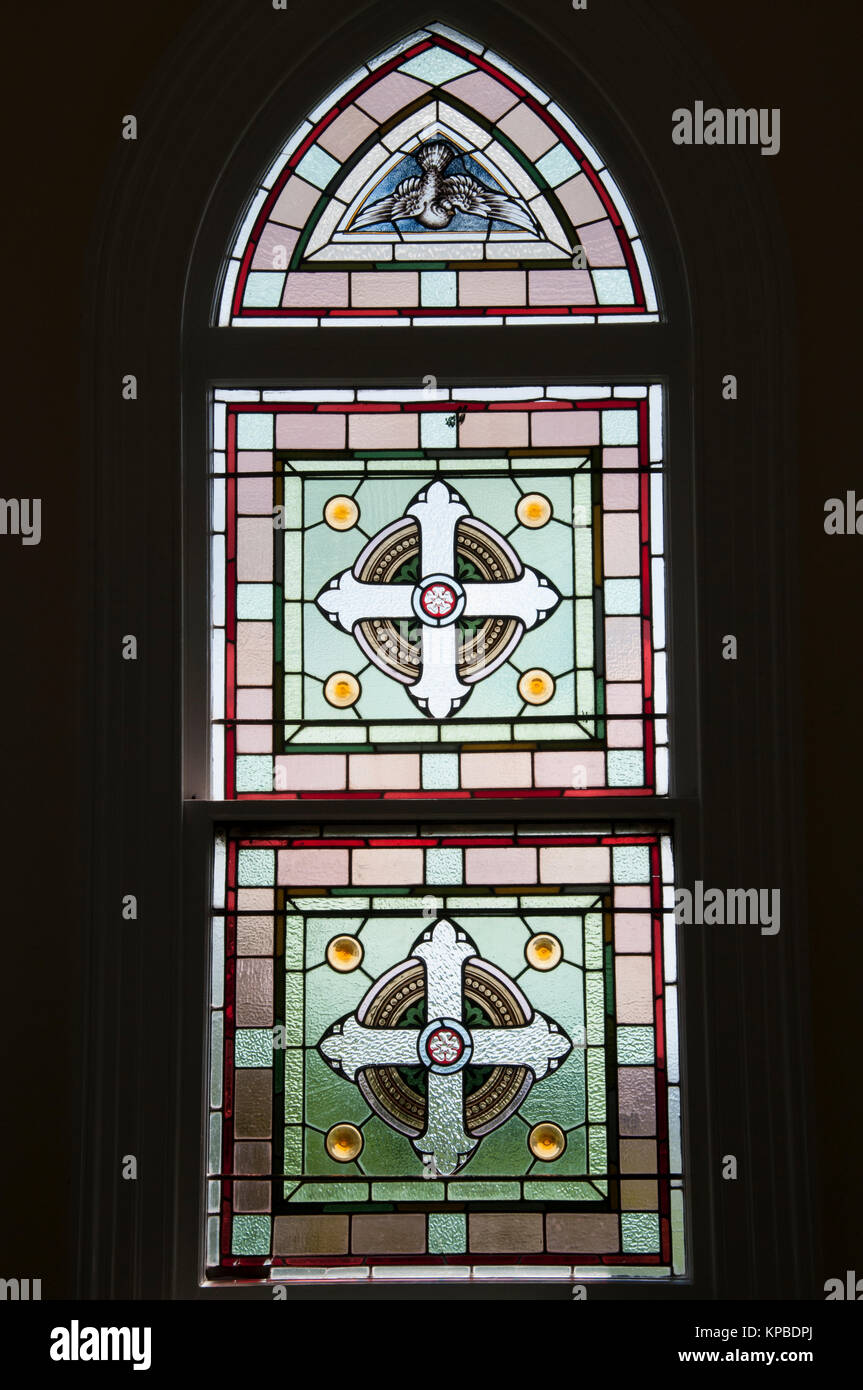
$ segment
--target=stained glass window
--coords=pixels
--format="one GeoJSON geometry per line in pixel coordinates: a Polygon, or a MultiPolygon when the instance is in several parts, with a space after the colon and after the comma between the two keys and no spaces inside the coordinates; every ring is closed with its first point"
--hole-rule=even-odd
{"type": "Polygon", "coordinates": [[[560,106],[503,58],[442,25],[430,25],[353,73],[299,125],[262,178],[244,216],[225,269],[219,321],[224,325],[329,326],[453,323],[460,324],[657,321],[657,301],[643,243],[620,189],[599,155],[560,106]]]}
{"type": "MultiPolygon", "coordinates": [[[[648,364],[640,379],[513,381],[494,346],[483,360],[483,384],[437,385],[408,334],[402,384],[382,382],[369,351],[366,385],[311,381],[256,389],[254,373],[211,392],[211,798],[256,803],[250,822],[217,831],[212,905],[206,1254],[207,1279],[677,1278],[686,1272],[672,837],[661,814],[640,818],[646,799],[666,796],[670,785],[666,567],[666,390],[648,364]],[[502,802],[524,801],[518,818],[502,802]]],[[[348,76],[296,129],[250,198],[223,273],[219,324],[281,328],[461,325],[658,322],[658,302],[638,227],[612,174],[560,105],[501,56],[437,23],[418,31],[348,76]]]]}
{"type": "Polygon", "coordinates": [[[214,425],[213,642],[214,795],[231,798],[486,795],[537,790],[570,797],[668,790],[661,388],[550,387],[488,390],[218,392],[214,425]]]}
{"type": "Polygon", "coordinates": [[[681,1271],[683,1203],[672,864],[669,837],[635,827],[403,826],[371,835],[347,824],[277,835],[249,830],[220,837],[216,854],[212,925],[211,1052],[207,1259],[209,1276],[368,1277],[395,1272],[492,1273],[504,1261],[511,1276],[603,1270],[657,1276],[681,1271]]]}

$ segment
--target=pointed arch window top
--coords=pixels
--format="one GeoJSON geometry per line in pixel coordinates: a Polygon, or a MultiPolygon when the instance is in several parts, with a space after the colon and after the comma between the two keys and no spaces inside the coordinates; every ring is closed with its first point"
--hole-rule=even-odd
{"type": "Polygon", "coordinates": [[[227,263],[218,315],[220,325],[320,326],[658,321],[657,302],[647,257],[636,224],[605,163],[558,104],[503,59],[443,25],[429,25],[359,69],[316,108],[292,135],[255,192],[227,263]]]}

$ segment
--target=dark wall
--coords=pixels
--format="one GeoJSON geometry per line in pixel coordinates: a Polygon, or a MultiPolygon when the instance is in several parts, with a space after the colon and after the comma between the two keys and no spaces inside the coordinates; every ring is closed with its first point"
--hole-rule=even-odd
{"type": "MultiPolygon", "coordinates": [[[[91,0],[86,4],[31,7],[7,16],[6,151],[7,306],[6,439],[0,470],[2,496],[43,498],[43,542],[30,548],[0,536],[0,584],[4,664],[3,803],[8,820],[3,861],[12,900],[4,910],[3,1023],[6,1138],[0,1274],[42,1277],[44,1297],[67,1297],[73,1287],[81,1065],[81,1000],[86,978],[82,924],[87,887],[90,807],[81,794],[89,751],[82,737],[88,612],[100,562],[88,542],[87,463],[80,449],[79,344],[85,247],[108,163],[117,150],[120,120],[198,4],[185,0],[157,0],[129,9],[91,0]]],[[[854,789],[861,776],[859,595],[863,576],[863,537],[826,537],[823,528],[823,500],[863,486],[859,447],[854,217],[858,80],[854,43],[858,7],[849,2],[777,7],[768,0],[728,0],[721,6],[678,0],[656,8],[683,15],[730,80],[741,104],[782,108],[782,153],[761,163],[778,194],[793,253],[799,317],[801,680],[804,702],[803,745],[782,752],[805,767],[810,922],[818,1181],[821,1196],[822,1268],[814,1283],[859,1265],[861,1247],[856,1183],[860,1145],[859,1031],[861,880],[854,789]]],[[[571,20],[589,27],[591,8],[614,0],[589,0],[589,10],[571,20]]]]}

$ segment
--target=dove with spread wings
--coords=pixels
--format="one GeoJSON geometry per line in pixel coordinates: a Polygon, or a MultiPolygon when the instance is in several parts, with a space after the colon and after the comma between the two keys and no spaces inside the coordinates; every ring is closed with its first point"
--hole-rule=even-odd
{"type": "Polygon", "coordinates": [[[362,210],[352,223],[351,231],[381,222],[412,218],[428,228],[438,230],[448,226],[457,211],[490,219],[499,219],[530,231],[536,226],[529,212],[511,199],[487,187],[472,175],[460,172],[447,176],[445,170],[458,155],[445,141],[432,141],[416,150],[415,158],[423,171],[422,176],[412,176],[401,182],[393,193],[372,203],[362,210]]]}

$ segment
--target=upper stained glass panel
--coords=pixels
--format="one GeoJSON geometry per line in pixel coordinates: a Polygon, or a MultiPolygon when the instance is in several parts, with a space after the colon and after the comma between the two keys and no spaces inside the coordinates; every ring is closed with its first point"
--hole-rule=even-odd
{"type": "Polygon", "coordinates": [[[663,518],[662,387],[631,386],[217,391],[214,405],[212,591],[213,796],[244,798],[552,795],[597,796],[669,791],[663,518]]]}
{"type": "Polygon", "coordinates": [[[657,298],[640,234],[618,186],[599,155],[556,102],[501,57],[442,25],[430,25],[357,70],[300,123],[254,192],[226,266],[219,313],[220,325],[318,326],[570,322],[657,321],[657,298]]]}

